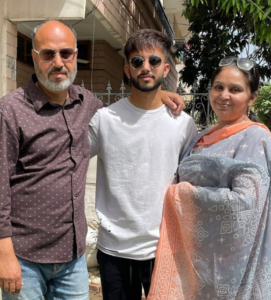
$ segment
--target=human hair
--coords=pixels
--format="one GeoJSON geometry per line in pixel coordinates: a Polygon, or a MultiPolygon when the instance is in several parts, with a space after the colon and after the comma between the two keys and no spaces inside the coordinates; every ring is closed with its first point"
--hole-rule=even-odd
{"type": "Polygon", "coordinates": [[[131,35],[128,39],[124,49],[124,53],[126,57],[127,62],[129,61],[129,57],[132,52],[136,52],[141,51],[147,49],[149,50],[158,47],[162,50],[165,56],[166,60],[168,60],[168,57],[171,49],[172,43],[171,39],[165,34],[159,31],[158,31],[151,29],[140,29],[131,35]]]}
{"type": "MultiPolygon", "coordinates": [[[[213,87],[213,84],[217,75],[224,69],[228,67],[230,67],[239,70],[244,76],[249,87],[251,94],[253,94],[257,92],[259,87],[259,74],[257,69],[255,65],[253,66],[251,70],[247,71],[242,69],[237,66],[237,61],[235,60],[230,64],[226,66],[221,66],[215,69],[211,77],[211,84],[213,87]]],[[[249,116],[248,117],[253,121],[257,121],[257,118],[255,114],[251,111],[249,116]]]]}
{"type": "Polygon", "coordinates": [[[31,33],[32,39],[32,48],[35,49],[35,37],[38,31],[42,26],[48,22],[53,21],[59,22],[60,23],[64,25],[70,29],[74,35],[75,39],[75,48],[77,48],[77,34],[73,27],[70,25],[63,22],[59,20],[53,19],[47,19],[43,21],[34,28],[32,34],[31,33]]]}

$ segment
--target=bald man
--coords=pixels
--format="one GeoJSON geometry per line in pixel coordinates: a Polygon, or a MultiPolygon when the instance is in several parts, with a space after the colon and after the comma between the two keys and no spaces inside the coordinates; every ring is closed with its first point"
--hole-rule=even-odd
{"type": "Polygon", "coordinates": [[[72,85],[77,73],[77,47],[76,34],[73,29],[61,22],[52,20],[43,23],[34,29],[32,55],[36,72],[26,86],[18,89],[3,97],[0,102],[0,165],[1,175],[0,210],[0,285],[3,290],[3,299],[68,299],[89,300],[88,274],[84,255],[87,226],[84,211],[84,197],[86,176],[90,155],[90,150],[87,136],[88,124],[92,116],[103,105],[88,90],[72,85]]]}

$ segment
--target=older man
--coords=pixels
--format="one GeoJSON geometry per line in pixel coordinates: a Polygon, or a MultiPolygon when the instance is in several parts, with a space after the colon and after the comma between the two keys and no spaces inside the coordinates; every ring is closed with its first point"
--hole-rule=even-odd
{"type": "Polygon", "coordinates": [[[103,105],[90,92],[72,84],[76,75],[76,61],[77,53],[75,32],[66,25],[58,21],[49,21],[35,28],[32,55],[36,72],[25,88],[20,88],[2,98],[0,102],[0,118],[1,122],[0,141],[1,188],[0,201],[0,280],[4,299],[54,299],[88,299],[88,275],[84,255],[85,249],[86,223],[84,213],[84,190],[89,158],[89,147],[87,137],[87,125],[93,114],[103,105]],[[11,295],[20,292],[20,295],[11,295]]]}

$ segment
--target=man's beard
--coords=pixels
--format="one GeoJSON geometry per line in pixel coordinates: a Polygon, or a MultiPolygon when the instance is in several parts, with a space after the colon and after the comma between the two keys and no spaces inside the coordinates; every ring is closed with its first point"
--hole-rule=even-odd
{"type": "Polygon", "coordinates": [[[155,80],[153,85],[148,85],[140,84],[139,81],[140,76],[147,75],[155,79],[155,76],[151,73],[143,73],[141,74],[135,78],[131,76],[130,79],[131,84],[137,89],[143,92],[148,92],[153,91],[159,88],[159,85],[160,87],[162,83],[164,78],[163,79],[163,75],[159,78],[155,80]]]}
{"type": "Polygon", "coordinates": [[[34,66],[37,78],[38,78],[39,82],[49,90],[54,91],[61,91],[65,90],[74,82],[77,72],[77,64],[74,69],[70,75],[69,74],[68,70],[64,67],[58,68],[53,67],[48,70],[45,76],[43,75],[42,71],[38,65],[39,64],[34,63],[34,66]],[[52,82],[49,78],[49,77],[52,72],[61,72],[66,74],[67,78],[58,82],[52,82]]]}

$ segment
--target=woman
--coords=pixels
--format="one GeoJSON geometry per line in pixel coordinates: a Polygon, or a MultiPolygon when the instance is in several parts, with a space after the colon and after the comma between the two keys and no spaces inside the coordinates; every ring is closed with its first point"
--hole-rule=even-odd
{"type": "Polygon", "coordinates": [[[249,118],[250,108],[256,99],[259,82],[259,76],[253,62],[248,59],[239,59],[230,57],[222,60],[213,75],[210,96],[211,105],[218,119],[218,124],[202,132],[188,150],[178,169],[179,183],[170,187],[166,196],[160,239],[150,293],[148,299],[191,300],[258,300],[271,299],[271,235],[270,212],[270,174],[271,146],[270,133],[264,125],[252,122],[249,118]]]}

